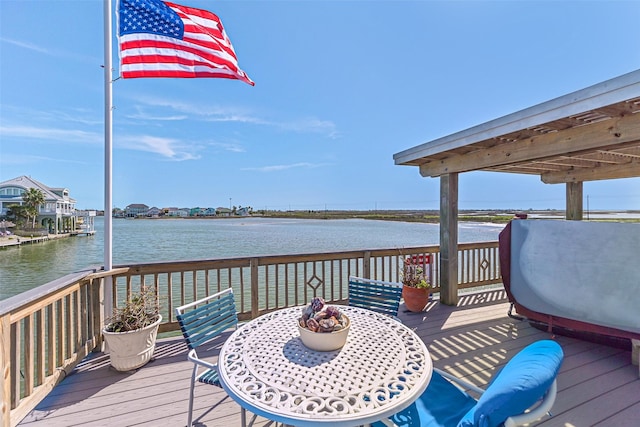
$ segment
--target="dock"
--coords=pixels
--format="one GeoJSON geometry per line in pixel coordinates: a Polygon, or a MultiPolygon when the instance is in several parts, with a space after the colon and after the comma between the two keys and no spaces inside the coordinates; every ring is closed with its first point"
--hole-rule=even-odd
{"type": "Polygon", "coordinates": [[[57,234],[51,234],[40,236],[27,237],[15,235],[0,237],[0,248],[17,247],[27,244],[31,244],[42,243],[50,240],[80,236],[91,236],[95,235],[95,230],[77,230],[71,233],[57,234]]]}

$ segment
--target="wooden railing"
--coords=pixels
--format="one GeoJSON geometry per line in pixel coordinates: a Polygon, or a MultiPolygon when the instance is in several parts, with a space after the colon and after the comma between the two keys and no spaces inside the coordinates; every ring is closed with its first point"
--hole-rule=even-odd
{"type": "MultiPolygon", "coordinates": [[[[174,312],[176,307],[229,287],[234,289],[240,319],[246,320],[280,308],[306,304],[314,296],[321,296],[330,303],[347,303],[348,275],[400,282],[404,260],[410,256],[431,256],[431,281],[434,293],[439,291],[439,246],[289,255],[281,255],[141,264],[118,266],[109,272],[90,270],[72,274],[7,300],[0,302],[0,365],[3,369],[2,386],[0,390],[2,427],[15,426],[91,351],[100,349],[102,327],[105,322],[103,303],[105,277],[111,277],[114,304],[121,304],[129,294],[143,286],[153,286],[160,299],[163,321],[160,332],[178,330],[174,312]]],[[[468,288],[501,282],[497,242],[459,244],[459,288],[468,288]]]]}

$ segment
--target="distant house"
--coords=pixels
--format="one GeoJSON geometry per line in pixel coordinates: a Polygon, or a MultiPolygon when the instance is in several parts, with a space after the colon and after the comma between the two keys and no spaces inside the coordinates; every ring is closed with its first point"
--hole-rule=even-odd
{"type": "Polygon", "coordinates": [[[204,216],[216,216],[216,209],[214,208],[206,208],[203,213],[204,213],[204,216]]]}
{"type": "Polygon", "coordinates": [[[177,216],[178,207],[165,207],[163,209],[165,216],[173,217],[177,216]]]}
{"type": "Polygon", "coordinates": [[[167,207],[169,208],[164,208],[163,211],[165,212],[165,216],[172,217],[189,217],[191,212],[191,209],[187,208],[167,207]]]}
{"type": "Polygon", "coordinates": [[[231,216],[232,212],[232,210],[227,208],[221,207],[217,207],[216,210],[218,216],[231,216]]]}
{"type": "Polygon", "coordinates": [[[236,211],[236,215],[241,216],[249,216],[251,208],[249,207],[239,207],[236,211]]]}
{"type": "Polygon", "coordinates": [[[58,187],[50,187],[27,176],[21,176],[16,178],[6,181],[0,183],[0,216],[5,217],[11,205],[24,205],[22,194],[30,188],[34,188],[41,191],[44,197],[45,203],[40,206],[36,222],[42,227],[48,230],[48,234],[56,234],[69,233],[75,231],[77,223],[76,206],[76,201],[69,196],[69,189],[58,187]]]}
{"type": "Polygon", "coordinates": [[[125,217],[134,218],[140,216],[145,216],[148,210],[149,210],[149,206],[148,206],[144,204],[132,204],[125,207],[125,217]]]}
{"type": "Polygon", "coordinates": [[[146,216],[149,217],[158,217],[164,215],[164,211],[156,207],[152,207],[146,212],[146,216]]]}
{"type": "Polygon", "coordinates": [[[204,212],[205,210],[204,208],[196,207],[195,208],[191,208],[189,211],[189,216],[195,217],[204,216],[204,212]]]}

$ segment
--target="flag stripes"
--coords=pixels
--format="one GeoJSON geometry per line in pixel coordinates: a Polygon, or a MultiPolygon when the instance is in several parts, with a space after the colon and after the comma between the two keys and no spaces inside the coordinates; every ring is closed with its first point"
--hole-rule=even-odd
{"type": "Polygon", "coordinates": [[[254,82],[238,66],[236,54],[220,20],[216,15],[208,11],[156,0],[120,0],[118,26],[119,24],[120,70],[122,78],[155,77],[182,77],[186,78],[211,77],[237,79],[254,86],[254,82]]]}

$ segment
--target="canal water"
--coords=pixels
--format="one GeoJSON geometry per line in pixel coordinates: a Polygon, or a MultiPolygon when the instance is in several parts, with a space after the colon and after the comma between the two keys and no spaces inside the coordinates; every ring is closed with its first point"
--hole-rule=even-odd
{"type": "MultiPolygon", "coordinates": [[[[229,218],[225,219],[169,219],[135,220],[113,219],[113,265],[121,264],[220,258],[243,256],[295,254],[383,248],[398,248],[439,244],[439,224],[433,224],[355,219],[327,220],[252,218],[229,218]]],[[[43,243],[21,245],[0,250],[0,300],[4,299],[49,282],[72,272],[103,265],[104,229],[102,216],[95,220],[96,235],[90,237],[82,236],[52,240],[43,243]]],[[[472,223],[459,224],[459,241],[463,242],[496,241],[504,224],[472,223]]]]}

